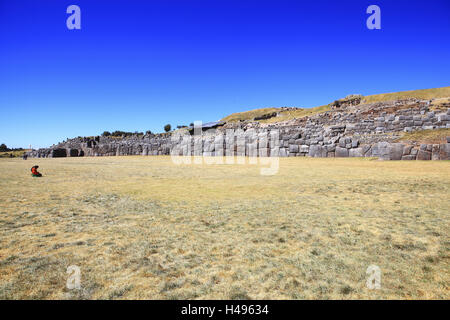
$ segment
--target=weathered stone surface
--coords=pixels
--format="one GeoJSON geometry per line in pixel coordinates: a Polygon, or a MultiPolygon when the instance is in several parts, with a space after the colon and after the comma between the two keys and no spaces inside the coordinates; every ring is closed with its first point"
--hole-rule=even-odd
{"type": "Polygon", "coordinates": [[[299,146],[297,145],[289,145],[289,152],[292,153],[298,153],[299,151],[299,146]]]}
{"type": "Polygon", "coordinates": [[[432,149],[432,153],[431,160],[440,160],[440,148],[439,144],[433,144],[432,149]]]}
{"type": "Polygon", "coordinates": [[[292,135],[291,138],[292,139],[294,140],[299,139],[300,135],[300,133],[296,133],[292,135]]]}
{"type": "Polygon", "coordinates": [[[431,152],[427,151],[419,150],[418,154],[417,155],[417,160],[431,160],[431,152]]]}
{"type": "Polygon", "coordinates": [[[389,160],[401,160],[402,158],[404,145],[399,143],[394,143],[389,145],[389,160]]]}
{"type": "MultiPolygon", "coordinates": [[[[263,124],[256,122],[233,123],[225,124],[223,128],[205,131],[201,137],[194,137],[194,141],[190,141],[191,136],[186,132],[184,136],[177,137],[175,133],[123,136],[122,138],[101,136],[70,139],[51,147],[31,151],[28,156],[35,157],[98,156],[127,155],[168,155],[172,152],[182,154],[223,156],[221,155],[254,156],[265,156],[277,153],[281,156],[342,157],[372,156],[387,160],[392,159],[396,160],[414,158],[418,153],[418,147],[404,146],[393,142],[398,138],[401,131],[410,131],[414,132],[426,129],[432,130],[450,127],[450,108],[446,112],[429,112],[429,101],[413,99],[395,101],[362,105],[364,110],[335,109],[323,113],[289,121],[285,123],[263,124]],[[228,129],[235,131],[233,136],[228,137],[226,133],[228,129]],[[187,138],[187,144],[174,148],[187,138]],[[267,130],[271,132],[269,137],[267,130]]],[[[448,145],[450,141],[449,136],[444,146],[425,144],[420,146],[421,151],[419,159],[448,159],[448,145]]]]}
{"type": "Polygon", "coordinates": [[[411,151],[413,147],[412,145],[406,145],[408,146],[404,146],[403,151],[403,155],[410,155],[411,151]]]}
{"type": "Polygon", "coordinates": [[[308,156],[313,157],[321,157],[322,155],[322,146],[318,145],[312,145],[309,147],[309,151],[308,156]]]}
{"type": "Polygon", "coordinates": [[[404,127],[404,132],[412,132],[412,127],[404,127]]]}
{"type": "Polygon", "coordinates": [[[406,155],[402,156],[401,160],[416,160],[416,156],[414,155],[406,155]]]}
{"type": "Polygon", "coordinates": [[[371,145],[363,145],[362,148],[363,153],[365,157],[371,157],[372,155],[372,149],[371,145]]]}
{"type": "Polygon", "coordinates": [[[335,153],[335,157],[348,157],[349,155],[348,149],[347,148],[337,147],[336,148],[335,153]]]}
{"type": "Polygon", "coordinates": [[[307,153],[309,152],[309,148],[311,148],[307,145],[301,145],[299,151],[302,153],[307,153]]]}
{"type": "Polygon", "coordinates": [[[363,149],[361,148],[354,148],[349,150],[349,157],[362,157],[364,156],[363,151],[363,149]]]}
{"type": "Polygon", "coordinates": [[[372,156],[378,157],[382,160],[390,160],[390,150],[389,145],[391,145],[387,142],[378,142],[372,146],[372,156]]]}
{"type": "Polygon", "coordinates": [[[439,152],[440,156],[440,160],[450,160],[450,143],[445,143],[447,144],[440,144],[439,152]]]}

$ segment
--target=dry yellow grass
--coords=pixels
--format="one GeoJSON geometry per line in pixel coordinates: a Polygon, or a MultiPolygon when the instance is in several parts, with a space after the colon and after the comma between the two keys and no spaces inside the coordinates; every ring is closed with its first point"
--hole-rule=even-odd
{"type": "Polygon", "coordinates": [[[246,299],[349,299],[424,298],[449,299],[450,266],[449,255],[450,163],[446,161],[380,162],[367,159],[323,159],[295,158],[281,159],[279,174],[272,176],[261,176],[256,165],[174,165],[169,157],[103,157],[95,158],[31,159],[0,159],[0,299],[62,299],[69,298],[92,299],[246,299]],[[377,264],[382,270],[381,290],[370,290],[365,287],[367,266],[377,264]],[[81,268],[81,290],[66,290],[66,268],[75,264],[81,268]],[[44,178],[31,178],[29,167],[38,163],[44,178]]]}
{"type": "Polygon", "coordinates": [[[279,112],[279,115],[268,119],[258,120],[258,122],[263,123],[273,123],[295,119],[302,118],[306,116],[311,116],[315,114],[325,112],[330,110],[330,106],[328,105],[321,106],[312,108],[301,108],[294,110],[287,110],[281,111],[281,108],[266,108],[258,109],[242,112],[232,114],[220,120],[222,121],[229,122],[243,121],[248,120],[253,120],[255,117],[264,115],[275,112],[279,112]]]}
{"type": "Polygon", "coordinates": [[[446,97],[448,98],[441,98],[433,99],[430,104],[430,110],[434,111],[441,112],[449,108],[450,104],[450,97],[446,97]]]}
{"type": "Polygon", "coordinates": [[[284,111],[280,112],[279,116],[263,120],[258,121],[264,123],[273,123],[290,120],[295,119],[299,119],[308,116],[310,116],[321,113],[331,110],[330,106],[328,105],[325,105],[317,107],[311,108],[299,109],[291,111],[284,111]]]}
{"type": "Polygon", "coordinates": [[[439,98],[450,97],[450,86],[448,87],[415,90],[398,92],[390,93],[380,94],[365,96],[362,103],[370,103],[381,102],[399,99],[415,98],[420,99],[428,99],[439,98]]]}
{"type": "Polygon", "coordinates": [[[436,144],[447,143],[446,137],[450,137],[450,128],[440,128],[442,129],[428,130],[423,130],[405,133],[403,133],[402,137],[396,140],[398,142],[412,142],[432,144],[436,144]]]}
{"type": "Polygon", "coordinates": [[[248,120],[252,120],[256,117],[275,112],[279,110],[279,108],[259,108],[261,109],[256,109],[242,112],[234,113],[225,117],[221,119],[221,121],[230,122],[243,121],[248,120]]]}

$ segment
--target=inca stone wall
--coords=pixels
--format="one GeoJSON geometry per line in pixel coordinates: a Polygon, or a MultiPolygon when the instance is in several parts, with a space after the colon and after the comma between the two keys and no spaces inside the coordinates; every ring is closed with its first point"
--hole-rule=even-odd
{"type": "Polygon", "coordinates": [[[186,131],[153,135],[133,136],[124,138],[108,137],[75,138],[48,148],[33,151],[28,155],[35,157],[117,156],[124,155],[159,155],[248,156],[270,156],[293,157],[297,156],[320,157],[377,157],[384,160],[450,160],[450,137],[438,144],[418,144],[413,141],[400,143],[396,142],[404,132],[450,128],[450,108],[430,112],[430,100],[407,99],[380,103],[341,107],[316,115],[274,124],[262,124],[255,121],[235,123],[228,123],[216,129],[204,132],[200,135],[191,135],[186,131]]]}

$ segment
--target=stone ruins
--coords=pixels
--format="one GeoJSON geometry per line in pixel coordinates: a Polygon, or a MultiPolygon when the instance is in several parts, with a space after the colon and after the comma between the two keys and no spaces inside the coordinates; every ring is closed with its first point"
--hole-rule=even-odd
{"type": "Polygon", "coordinates": [[[204,131],[201,135],[193,134],[194,129],[184,129],[169,133],[130,136],[126,137],[106,137],[102,136],[74,138],[50,147],[31,151],[29,157],[70,157],[93,156],[154,155],[252,156],[270,156],[291,157],[296,156],[319,157],[377,157],[383,160],[450,160],[450,136],[436,144],[425,144],[413,141],[397,142],[405,132],[450,128],[450,106],[445,104],[439,108],[432,108],[432,100],[409,99],[367,104],[359,104],[361,100],[358,95],[352,95],[347,101],[342,99],[334,102],[329,111],[301,118],[268,124],[256,120],[277,116],[273,114],[250,121],[223,123],[218,127],[204,131]]]}

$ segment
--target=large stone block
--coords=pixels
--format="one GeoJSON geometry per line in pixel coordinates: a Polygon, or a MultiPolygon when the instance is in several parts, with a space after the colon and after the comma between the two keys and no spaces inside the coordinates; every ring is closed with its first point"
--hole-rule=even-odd
{"type": "Polygon", "coordinates": [[[439,150],[440,148],[439,144],[433,144],[432,149],[432,155],[431,159],[434,160],[439,160],[440,158],[440,154],[439,150]]]}
{"type": "Polygon", "coordinates": [[[348,150],[347,148],[337,147],[336,148],[335,153],[335,157],[348,157],[349,155],[348,150]]]}
{"type": "Polygon", "coordinates": [[[445,143],[447,144],[440,144],[439,152],[440,156],[440,160],[450,160],[450,143],[445,143]]]}
{"type": "Polygon", "coordinates": [[[403,153],[404,145],[399,143],[394,143],[389,145],[389,159],[392,160],[401,160],[402,158],[403,153]]]}
{"type": "Polygon", "coordinates": [[[391,145],[387,142],[377,142],[379,143],[375,143],[372,147],[372,156],[377,157],[380,159],[385,160],[390,160],[390,157],[389,152],[390,154],[389,145],[391,145]]]}
{"type": "Polygon", "coordinates": [[[290,146],[289,144],[289,152],[292,153],[298,153],[299,151],[299,147],[300,146],[291,144],[290,146]]]}
{"type": "Polygon", "coordinates": [[[319,145],[311,145],[309,149],[309,151],[308,155],[311,157],[327,157],[327,151],[326,147],[319,145]]]}
{"type": "Polygon", "coordinates": [[[311,145],[309,149],[309,151],[308,156],[313,157],[321,157],[321,155],[322,147],[319,145],[311,145]]]}
{"type": "Polygon", "coordinates": [[[362,147],[364,156],[367,157],[371,157],[372,155],[372,149],[371,145],[363,145],[362,147]]]}
{"type": "Polygon", "coordinates": [[[301,153],[307,153],[309,152],[309,148],[311,148],[307,145],[301,145],[299,150],[300,150],[301,153]]]}
{"type": "Polygon", "coordinates": [[[292,139],[294,140],[299,139],[300,135],[300,133],[296,133],[292,135],[291,138],[292,139]]]}
{"type": "Polygon", "coordinates": [[[411,151],[413,147],[412,145],[407,145],[409,146],[404,146],[403,151],[403,155],[410,155],[411,151]]]}
{"type": "Polygon", "coordinates": [[[334,144],[331,144],[326,146],[328,152],[334,152],[336,147],[334,144]]]}
{"type": "Polygon", "coordinates": [[[431,160],[431,152],[427,151],[419,150],[418,154],[417,155],[417,160],[431,160]]]}
{"type": "Polygon", "coordinates": [[[363,154],[363,149],[361,148],[354,148],[349,150],[349,157],[361,157],[365,156],[363,154]]]}

